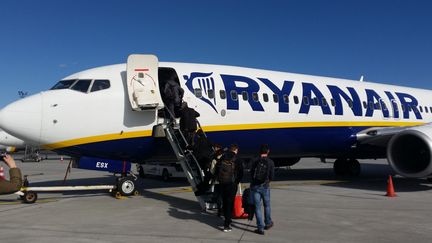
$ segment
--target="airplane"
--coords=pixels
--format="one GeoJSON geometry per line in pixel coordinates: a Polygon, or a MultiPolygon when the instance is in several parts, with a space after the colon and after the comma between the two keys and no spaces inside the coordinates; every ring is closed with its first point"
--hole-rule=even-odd
{"type": "Polygon", "coordinates": [[[236,143],[240,146],[240,157],[250,158],[256,155],[261,144],[268,144],[271,150],[271,157],[278,165],[291,165],[306,157],[335,159],[334,172],[338,175],[358,175],[361,169],[358,159],[387,158],[390,166],[399,174],[405,177],[423,178],[432,174],[432,105],[430,101],[431,91],[427,90],[368,82],[239,67],[233,66],[161,62],[153,55],[131,54],[127,63],[98,67],[73,74],[62,79],[50,89],[21,99],[6,106],[0,112],[0,127],[9,133],[29,143],[73,157],[100,158],[130,161],[136,163],[175,158],[172,146],[165,140],[155,136],[159,124],[167,124],[167,120],[157,112],[164,108],[163,88],[169,77],[174,76],[176,81],[184,90],[184,101],[201,114],[199,121],[210,140],[225,145],[236,143]]]}
{"type": "Polygon", "coordinates": [[[4,131],[0,130],[0,151],[8,152],[10,153],[15,152],[19,150],[25,149],[25,145],[24,141],[13,136],[9,134],[4,131]]]}

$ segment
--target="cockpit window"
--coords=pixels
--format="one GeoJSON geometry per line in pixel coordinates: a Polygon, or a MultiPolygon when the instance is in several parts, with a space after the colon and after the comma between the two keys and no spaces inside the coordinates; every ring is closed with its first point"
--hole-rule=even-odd
{"type": "Polygon", "coordinates": [[[74,90],[86,93],[88,91],[91,81],[92,80],[79,80],[70,88],[73,90],[74,90]]]}
{"type": "Polygon", "coordinates": [[[77,80],[61,80],[50,89],[51,90],[63,89],[67,89],[71,87],[71,85],[77,80]]]}
{"type": "Polygon", "coordinates": [[[91,90],[91,92],[93,92],[101,90],[108,89],[110,86],[110,81],[108,80],[95,80],[93,83],[91,90]]]}

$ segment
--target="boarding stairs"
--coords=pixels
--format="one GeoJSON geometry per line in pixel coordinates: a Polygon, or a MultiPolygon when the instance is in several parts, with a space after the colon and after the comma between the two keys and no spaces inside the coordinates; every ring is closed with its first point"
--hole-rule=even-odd
{"type": "Polygon", "coordinates": [[[172,119],[171,122],[159,124],[154,127],[156,127],[154,131],[158,131],[156,136],[161,138],[161,132],[166,137],[169,142],[178,161],[182,167],[188,181],[191,186],[194,193],[203,210],[213,209],[216,205],[212,202],[213,200],[213,194],[209,186],[209,190],[204,192],[199,190],[199,185],[204,182],[204,177],[205,175],[203,170],[200,166],[196,158],[191,150],[186,138],[179,128],[178,124],[175,119],[172,119]]]}

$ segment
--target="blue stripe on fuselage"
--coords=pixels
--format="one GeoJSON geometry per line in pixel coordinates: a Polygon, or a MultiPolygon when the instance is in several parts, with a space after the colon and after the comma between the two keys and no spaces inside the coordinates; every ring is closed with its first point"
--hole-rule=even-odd
{"type": "MultiPolygon", "coordinates": [[[[366,129],[366,127],[316,127],[312,128],[279,128],[251,130],[221,131],[207,133],[210,140],[215,143],[218,143],[226,147],[233,143],[239,144],[241,156],[252,156],[257,155],[261,144],[268,144],[271,149],[271,154],[276,157],[293,156],[315,156],[347,153],[356,141],[354,134],[362,130],[366,129]]],[[[174,155],[170,146],[165,138],[142,137],[140,138],[132,138],[91,143],[68,147],[55,150],[61,153],[79,157],[84,155],[87,156],[131,161],[136,162],[154,158],[171,156],[174,160],[174,155]]]]}

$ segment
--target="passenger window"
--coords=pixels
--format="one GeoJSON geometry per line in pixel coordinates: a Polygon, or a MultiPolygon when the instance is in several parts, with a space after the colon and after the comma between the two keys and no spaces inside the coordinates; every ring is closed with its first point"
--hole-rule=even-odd
{"type": "Polygon", "coordinates": [[[297,104],[299,103],[299,100],[297,96],[294,96],[294,103],[297,104]]]}
{"type": "Polygon", "coordinates": [[[432,107],[429,107],[429,108],[432,114],[432,107]]]}
{"type": "Polygon", "coordinates": [[[243,100],[247,101],[248,99],[248,94],[245,90],[244,92],[243,90],[242,95],[243,100]]]}
{"type": "Polygon", "coordinates": [[[427,114],[428,112],[428,107],[426,106],[425,105],[424,109],[427,114]]]}
{"type": "Polygon", "coordinates": [[[82,92],[87,93],[88,90],[91,82],[91,80],[79,80],[70,88],[73,90],[82,92]]]}
{"type": "Polygon", "coordinates": [[[93,84],[91,88],[91,92],[93,92],[101,90],[108,89],[110,86],[110,81],[108,80],[95,80],[93,83],[93,84]]]}
{"type": "Polygon", "coordinates": [[[225,90],[220,90],[219,95],[220,93],[220,98],[223,99],[227,98],[226,97],[226,93],[225,90]]]}
{"type": "Polygon", "coordinates": [[[374,109],[374,105],[373,102],[369,102],[369,107],[372,111],[374,109]]]}
{"type": "Polygon", "coordinates": [[[349,108],[352,108],[353,106],[353,101],[350,99],[347,100],[347,101],[349,108]]]}
{"type": "Polygon", "coordinates": [[[367,107],[367,102],[365,101],[363,101],[363,106],[365,110],[367,107]]]}
{"type": "Polygon", "coordinates": [[[327,108],[328,104],[326,100],[326,98],[323,97],[322,100],[322,104],[325,108],[326,106],[327,108]]]}
{"type": "Polygon", "coordinates": [[[258,102],[259,100],[258,94],[255,92],[254,93],[253,91],[252,96],[253,101],[258,102]]]}
{"type": "Polygon", "coordinates": [[[263,93],[263,98],[264,102],[268,102],[269,101],[268,94],[267,93],[263,93]]]}
{"type": "Polygon", "coordinates": [[[309,105],[309,98],[306,96],[304,96],[303,99],[303,104],[305,105],[309,105]]]}
{"type": "Polygon", "coordinates": [[[284,94],[283,97],[284,103],[287,104],[289,103],[289,96],[286,94],[284,94]]]}
{"type": "Polygon", "coordinates": [[[202,96],[202,90],[200,88],[196,88],[195,90],[194,88],[194,93],[197,98],[201,98],[202,96]]]}
{"type": "Polygon", "coordinates": [[[381,104],[382,105],[382,109],[385,111],[387,111],[388,110],[386,105],[383,101],[381,104]]]}
{"type": "Polygon", "coordinates": [[[379,102],[378,102],[374,104],[374,109],[378,110],[381,109],[381,106],[379,102]]]}
{"type": "Polygon", "coordinates": [[[318,105],[318,99],[319,98],[315,97],[312,99],[313,105],[318,105]]]}
{"type": "Polygon", "coordinates": [[[420,112],[423,113],[423,107],[421,106],[419,106],[420,112]]]}
{"type": "Polygon", "coordinates": [[[405,107],[402,103],[401,105],[402,111],[405,112],[405,107]]]}
{"type": "Polygon", "coordinates": [[[62,80],[60,81],[53,86],[50,90],[64,89],[68,89],[76,80],[62,80]]]}
{"type": "Polygon", "coordinates": [[[412,111],[412,107],[409,105],[407,105],[408,111],[412,111]]]}
{"type": "Polygon", "coordinates": [[[397,104],[393,99],[392,102],[393,108],[396,112],[400,110],[399,109],[397,104]]]}
{"type": "Polygon", "coordinates": [[[213,89],[209,89],[208,92],[208,98],[213,99],[214,99],[215,95],[214,90],[213,89]]]}
{"type": "Polygon", "coordinates": [[[335,104],[335,101],[332,97],[331,102],[331,104],[334,108],[335,104]]]}
{"type": "Polygon", "coordinates": [[[237,101],[238,99],[238,95],[236,91],[234,90],[233,90],[229,93],[231,94],[231,98],[233,101],[237,101]]]}
{"type": "Polygon", "coordinates": [[[278,95],[277,94],[273,94],[273,101],[274,103],[278,103],[279,99],[278,95]]]}

